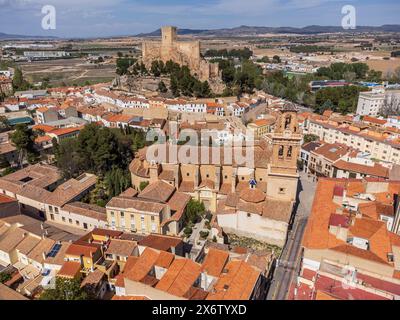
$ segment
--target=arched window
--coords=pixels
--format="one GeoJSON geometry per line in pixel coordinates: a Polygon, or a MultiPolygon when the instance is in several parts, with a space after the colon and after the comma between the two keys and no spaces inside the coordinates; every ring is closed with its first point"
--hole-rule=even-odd
{"type": "Polygon", "coordinates": [[[292,146],[289,146],[287,154],[287,157],[290,158],[292,157],[292,146]]]}
{"type": "Polygon", "coordinates": [[[282,146],[279,146],[279,151],[278,156],[283,158],[284,154],[284,146],[280,145],[282,146]]]}
{"type": "Polygon", "coordinates": [[[286,117],[285,120],[285,130],[288,129],[289,129],[291,122],[291,117],[290,115],[286,117]]]}

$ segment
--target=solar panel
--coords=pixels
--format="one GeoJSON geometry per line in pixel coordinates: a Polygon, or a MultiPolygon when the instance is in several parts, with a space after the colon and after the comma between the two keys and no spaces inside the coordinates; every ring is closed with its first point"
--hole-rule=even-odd
{"type": "Polygon", "coordinates": [[[47,257],[52,257],[54,258],[57,254],[59,251],[61,247],[61,244],[55,244],[52,248],[50,252],[48,253],[47,257]]]}

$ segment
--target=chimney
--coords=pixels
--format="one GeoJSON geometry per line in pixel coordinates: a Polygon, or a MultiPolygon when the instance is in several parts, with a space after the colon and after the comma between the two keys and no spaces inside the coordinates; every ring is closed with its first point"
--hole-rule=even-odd
{"type": "Polygon", "coordinates": [[[43,261],[44,260],[48,257],[47,256],[46,252],[42,252],[43,261]]]}
{"type": "Polygon", "coordinates": [[[42,223],[39,225],[41,226],[41,230],[44,230],[44,224],[42,223]]]}

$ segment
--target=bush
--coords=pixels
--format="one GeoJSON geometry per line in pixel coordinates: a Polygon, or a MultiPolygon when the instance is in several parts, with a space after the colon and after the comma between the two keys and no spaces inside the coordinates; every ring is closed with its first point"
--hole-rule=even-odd
{"type": "Polygon", "coordinates": [[[11,279],[12,277],[13,276],[9,273],[3,272],[4,273],[0,273],[0,283],[4,283],[11,279]]]}
{"type": "Polygon", "coordinates": [[[191,227],[187,227],[184,229],[184,233],[186,237],[188,237],[192,234],[193,230],[191,227]]]}
{"type": "Polygon", "coordinates": [[[200,236],[202,239],[206,239],[209,235],[209,231],[200,231],[200,236]]]}
{"type": "Polygon", "coordinates": [[[149,184],[149,182],[147,181],[142,181],[139,186],[140,191],[143,191],[149,184]]]}

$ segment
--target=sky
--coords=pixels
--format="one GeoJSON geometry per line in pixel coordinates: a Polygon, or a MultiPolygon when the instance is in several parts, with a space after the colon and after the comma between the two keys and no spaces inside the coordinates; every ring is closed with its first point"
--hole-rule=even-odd
{"type": "Polygon", "coordinates": [[[400,0],[240,0],[86,0],[0,0],[0,32],[11,34],[69,37],[91,37],[125,35],[133,35],[144,32],[151,32],[163,25],[174,25],[180,28],[201,29],[229,28],[243,25],[279,27],[283,26],[302,27],[310,25],[328,25],[339,26],[343,17],[342,7],[346,5],[353,5],[356,9],[357,25],[376,26],[386,24],[400,24],[400,0]],[[46,5],[53,5],[56,11],[56,30],[43,30],[42,25],[43,16],[42,7],[46,5]]]}

